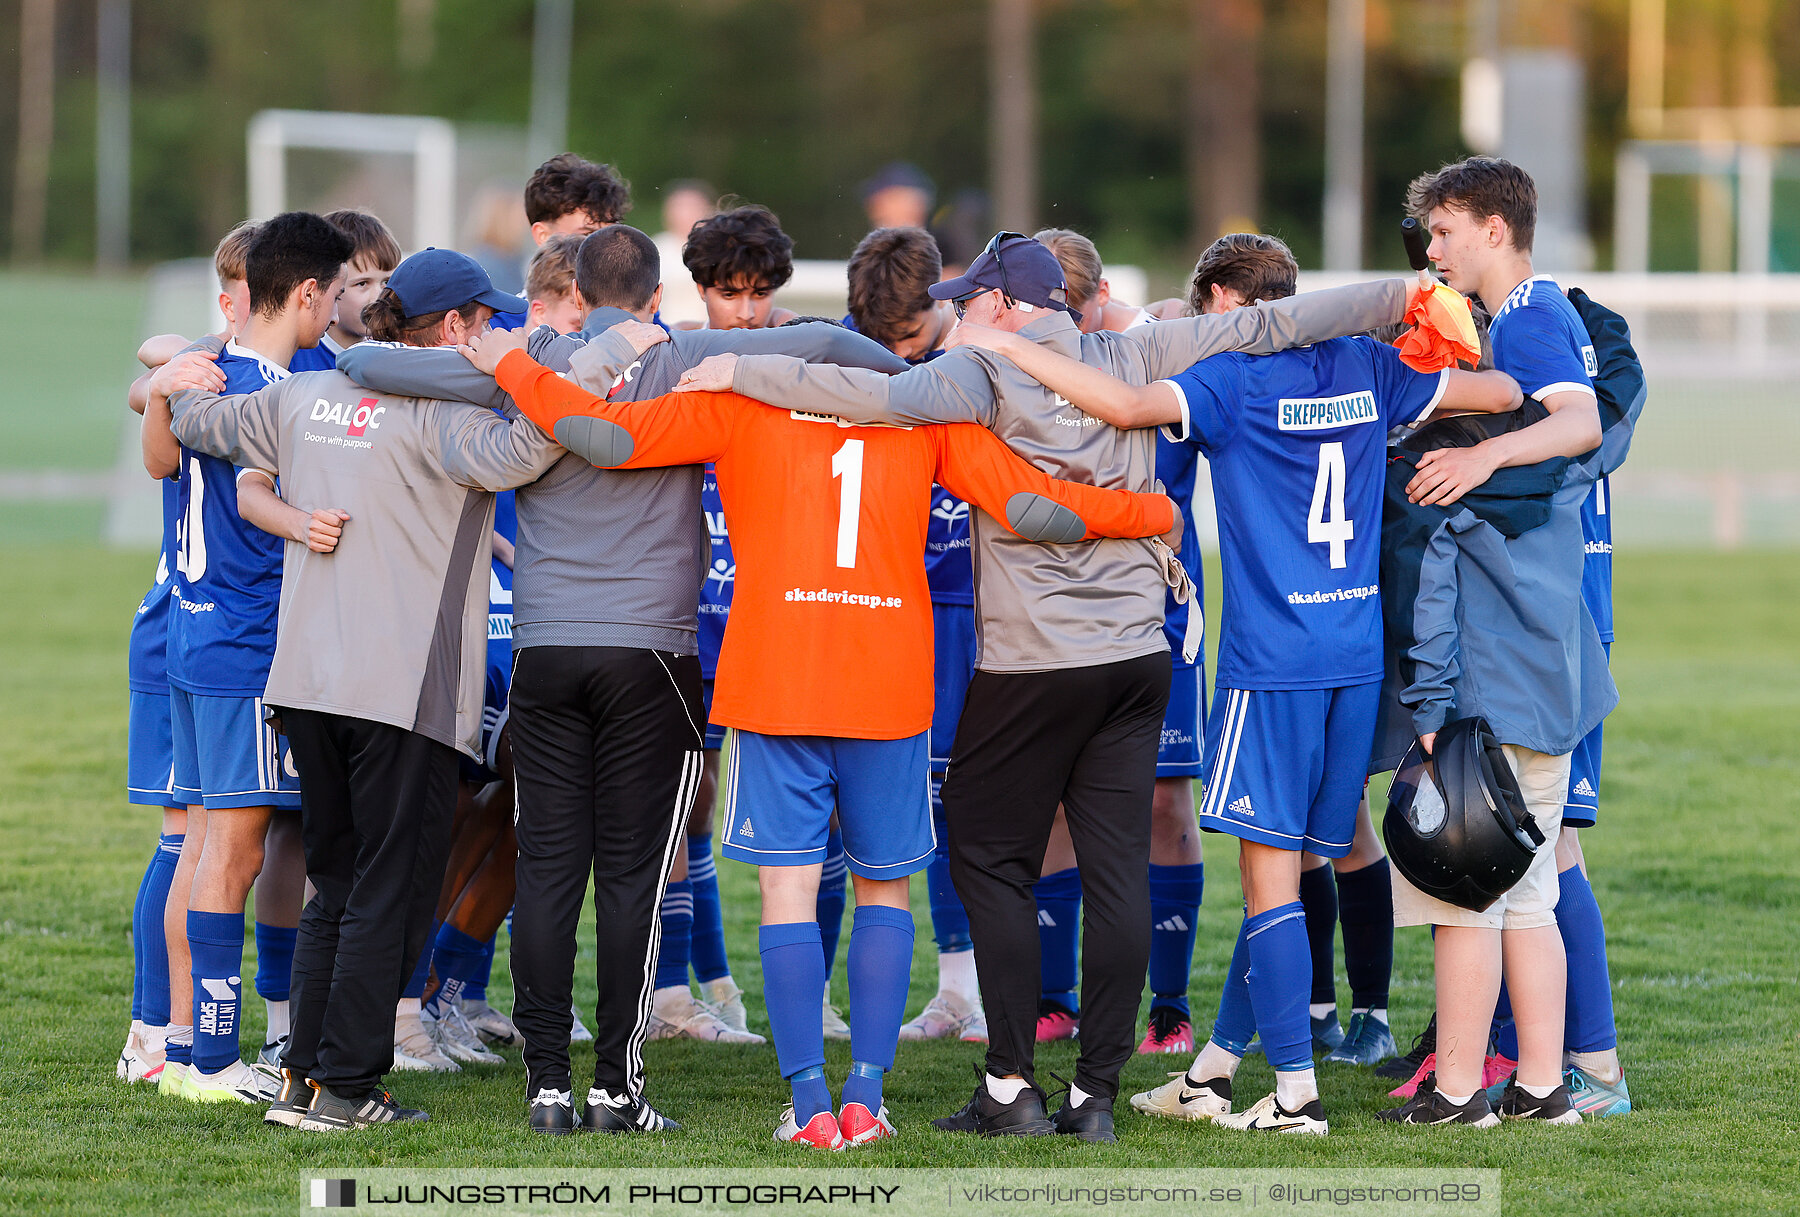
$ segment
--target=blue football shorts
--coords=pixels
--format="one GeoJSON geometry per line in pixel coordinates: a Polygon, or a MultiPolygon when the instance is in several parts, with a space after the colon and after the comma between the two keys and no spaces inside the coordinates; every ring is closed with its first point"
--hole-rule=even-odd
{"type": "Polygon", "coordinates": [[[497,752],[501,736],[508,722],[511,675],[513,654],[510,638],[497,638],[490,636],[486,658],[481,732],[479,744],[482,758],[479,762],[459,753],[459,769],[462,780],[485,786],[500,778],[497,768],[497,752]]]}
{"type": "Polygon", "coordinates": [[[167,692],[155,693],[132,690],[130,694],[127,759],[127,785],[128,803],[152,807],[183,809],[188,804],[175,792],[170,698],[167,692]]]}
{"type": "MultiPolygon", "coordinates": [[[[1604,720],[1581,740],[1572,751],[1569,789],[1566,797],[1562,822],[1564,826],[1579,829],[1593,827],[1597,822],[1599,793],[1602,773],[1604,720]]],[[[1606,648],[1609,659],[1611,644],[1607,642],[1606,648]]]]}
{"type": "Polygon", "coordinates": [[[1173,668],[1169,700],[1162,727],[1157,766],[1157,778],[1195,778],[1202,773],[1202,753],[1207,716],[1205,702],[1205,669],[1203,664],[1187,665],[1176,662],[1173,668]]]}
{"type": "Polygon", "coordinates": [[[300,780],[286,740],[264,721],[264,702],[260,697],[202,695],[171,687],[170,697],[175,795],[190,804],[210,809],[271,806],[280,809],[300,808],[300,780]]]}
{"type": "Polygon", "coordinates": [[[867,879],[899,879],[924,869],[936,846],[928,798],[928,732],[897,740],[869,740],[816,736],[770,736],[734,729],[726,766],[724,855],[758,866],[797,866],[823,863],[832,814],[836,810],[849,869],[867,879]]]}
{"type": "Polygon", "coordinates": [[[934,635],[934,706],[930,738],[930,765],[932,772],[941,774],[948,766],[955,734],[977,658],[975,613],[972,605],[937,603],[932,604],[934,635]]]}
{"type": "Polygon", "coordinates": [[[1328,858],[1344,857],[1350,850],[1379,712],[1380,681],[1332,689],[1257,691],[1218,688],[1207,727],[1204,769],[1207,787],[1198,815],[1200,827],[1287,850],[1303,850],[1328,858]]]}

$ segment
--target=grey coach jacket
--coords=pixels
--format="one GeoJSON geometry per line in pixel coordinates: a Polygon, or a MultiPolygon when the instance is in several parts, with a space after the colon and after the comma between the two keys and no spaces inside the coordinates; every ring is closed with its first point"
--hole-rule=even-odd
{"type": "MultiPolygon", "coordinates": [[[[1068,404],[1002,357],[973,347],[956,347],[942,357],[892,377],[857,369],[812,365],[770,354],[739,357],[732,382],[735,391],[778,406],[832,414],[859,425],[973,422],[989,427],[1020,455],[1053,476],[1106,488],[1148,491],[1155,479],[1155,429],[1118,430],[1068,404]]],[[[1039,544],[1018,539],[977,508],[971,515],[980,669],[992,672],[1051,670],[1118,662],[1168,650],[1162,629],[1165,585],[1151,544],[1145,540],[1107,540],[1073,545],[1039,544]]],[[[1215,315],[1155,323],[1124,333],[1081,334],[1066,312],[1052,312],[1024,327],[1021,336],[1140,386],[1176,374],[1201,359],[1227,350],[1262,354],[1397,323],[1404,315],[1408,286],[1405,280],[1387,280],[1315,292],[1215,315]]]]}
{"type": "Polygon", "coordinates": [[[477,758],[482,712],[494,492],[532,481],[566,453],[522,417],[515,426],[491,410],[459,402],[370,394],[341,372],[299,373],[252,394],[227,396],[187,391],[171,399],[174,435],[185,445],[239,464],[278,470],[284,500],[305,511],[339,507],[350,515],[334,553],[319,554],[292,540],[285,547],[276,649],[265,694],[267,704],[363,718],[413,731],[477,758]]]}

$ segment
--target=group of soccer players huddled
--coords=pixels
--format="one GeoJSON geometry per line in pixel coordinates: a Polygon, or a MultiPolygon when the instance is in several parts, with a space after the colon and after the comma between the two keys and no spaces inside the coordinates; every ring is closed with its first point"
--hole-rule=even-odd
{"type": "Polygon", "coordinates": [[[130,398],[162,497],[163,551],[131,632],[128,797],[164,816],[133,916],[134,1009],[117,1076],[190,1101],[257,1104],[270,1124],[314,1132],[428,1118],[385,1089],[389,1072],[503,1067],[500,1045],[523,1049],[527,1128],[542,1133],[679,1129],[647,1098],[643,1043],[664,1037],[760,1046],[728,954],[716,856],[759,868],[761,1001],[790,1100],[774,1138],[834,1150],[897,1135],[882,1089],[904,1040],[985,1044],[975,1093],[937,1129],[1112,1142],[1120,1070],[1135,1053],[1194,1057],[1130,1109],[1249,1131],[1326,1134],[1316,1068],[1364,1068],[1399,1083],[1386,1122],[1496,1126],[1502,1117],[1563,1125],[1631,1110],[1617,1049],[1603,929],[1576,830],[1595,824],[1612,630],[1608,488],[1643,402],[1643,377],[1619,318],[1531,267],[1536,188],[1516,165],[1480,156],[1420,176],[1407,194],[1443,283],[1392,279],[1297,295],[1295,258],[1276,237],[1231,233],[1203,252],[1185,298],[1142,307],[1113,298],[1094,244],[1069,229],[1001,234],[948,266],[933,231],[930,180],[897,166],[864,185],[872,229],[848,261],[848,317],[798,318],[775,304],[795,251],[772,212],[676,182],[656,238],[625,224],[630,190],[611,167],[561,154],[532,174],[523,199],[535,249],[519,297],[494,286],[517,267],[448,250],[403,251],[368,211],[294,212],[234,227],[215,252],[223,333],[148,339],[130,398]],[[1541,830],[1514,883],[1469,902],[1390,867],[1365,796],[1369,776],[1475,735],[1541,830]],[[1197,1044],[1188,993],[1204,881],[1201,831],[1239,838],[1243,912],[1210,1034],[1197,1044]],[[1395,925],[1433,927],[1436,1011],[1403,1055],[1387,1015],[1395,925]],[[1209,714],[1194,493],[1203,460],[1216,504],[1224,598],[1209,714]],[[908,881],[925,872],[939,984],[907,1019],[915,931],[908,881]],[[251,897],[266,1043],[245,1059],[242,969],[251,897]],[[1035,1043],[1078,1038],[1080,1059],[1056,1109],[1032,1069],[1035,1043]],[[572,1007],[578,922],[592,881],[598,1005],[572,1007]],[[1255,1052],[1275,1069],[1274,1093],[1234,1107],[1234,1073],[1255,1052]],[[488,1000],[499,934],[508,934],[513,1007],[488,1000]],[[851,889],[847,1011],[828,997],[851,889]],[[572,1042],[593,1043],[594,1083],[576,1103],[572,1042]],[[834,1100],[824,1040],[848,1040],[852,1064],[834,1100]],[[1333,973],[1340,924],[1351,1016],[1341,1025],[1333,973]],[[1481,346],[1436,332],[1475,310],[1481,346]]]}

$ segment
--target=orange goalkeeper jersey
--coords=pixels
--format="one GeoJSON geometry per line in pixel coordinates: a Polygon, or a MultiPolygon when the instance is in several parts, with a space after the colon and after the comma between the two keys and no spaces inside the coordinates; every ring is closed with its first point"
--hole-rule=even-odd
{"type": "Polygon", "coordinates": [[[849,426],[835,419],[779,410],[735,393],[673,393],[636,402],[607,402],[513,351],[499,364],[497,380],[529,418],[552,435],[560,419],[603,418],[610,439],[581,453],[605,467],[629,468],[713,462],[730,525],[737,568],[733,603],[718,661],[712,716],[714,722],[764,734],[893,739],[914,736],[930,727],[933,705],[933,627],[923,555],[933,481],[980,508],[1017,533],[1035,535],[1052,501],[1074,513],[1055,540],[1154,536],[1172,527],[1172,504],[1165,497],[1057,481],[1022,460],[985,428],[968,424],[909,429],[849,426]]]}

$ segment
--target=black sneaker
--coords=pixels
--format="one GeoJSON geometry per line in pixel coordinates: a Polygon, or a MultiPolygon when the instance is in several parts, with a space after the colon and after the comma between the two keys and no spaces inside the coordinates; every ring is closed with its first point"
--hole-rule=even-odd
{"type": "Polygon", "coordinates": [[[1421,1081],[1414,1095],[1399,1107],[1376,1112],[1377,1120],[1394,1123],[1434,1125],[1460,1124],[1483,1128],[1494,1128],[1499,1122],[1484,1091],[1477,1089],[1469,1099],[1460,1105],[1452,1103],[1438,1091],[1434,1072],[1421,1081]]]}
{"type": "Polygon", "coordinates": [[[1560,1085],[1547,1097],[1540,1099],[1529,1094],[1517,1083],[1516,1076],[1508,1083],[1499,1107],[1499,1115],[1506,1119],[1542,1121],[1554,1125],[1577,1125],[1582,1123],[1582,1115],[1574,1108],[1572,1093],[1566,1084],[1560,1085]]]}
{"type": "Polygon", "coordinates": [[[297,1127],[308,1111],[314,1094],[305,1079],[284,1066],[280,1071],[282,1080],[277,1097],[264,1116],[264,1122],[270,1125],[291,1128],[297,1127]]]}
{"type": "Polygon", "coordinates": [[[1435,1052],[1436,1042],[1435,1011],[1424,1031],[1414,1039],[1412,1046],[1406,1054],[1388,1060],[1377,1066],[1374,1071],[1377,1077],[1409,1079],[1416,1073],[1428,1055],[1435,1052]]]}
{"type": "Polygon", "coordinates": [[[952,1115],[934,1120],[933,1125],[943,1131],[973,1133],[983,1136],[1036,1136],[1051,1135],[1058,1131],[1048,1118],[1042,1092],[1029,1084],[1009,1103],[1004,1103],[992,1095],[987,1088],[985,1071],[979,1065],[974,1068],[978,1078],[972,1098],[967,1105],[952,1115]]]}
{"type": "Polygon", "coordinates": [[[425,1111],[398,1106],[388,1090],[376,1088],[360,1099],[345,1099],[334,1094],[327,1088],[309,1081],[314,1091],[314,1097],[308,1110],[296,1126],[301,1131],[326,1132],[343,1131],[376,1125],[400,1122],[426,1122],[429,1118],[425,1111]]]}
{"type": "Polygon", "coordinates": [[[664,1116],[646,1101],[626,1094],[615,1095],[603,1089],[591,1087],[581,1122],[586,1131],[616,1133],[679,1131],[682,1125],[664,1116]]]}
{"type": "Polygon", "coordinates": [[[1071,1107],[1067,1099],[1050,1120],[1055,1133],[1075,1137],[1085,1142],[1100,1143],[1115,1143],[1113,1102],[1090,1094],[1078,1107],[1071,1107]]]}
{"type": "Polygon", "coordinates": [[[572,1104],[572,1093],[566,1090],[560,1091],[547,1087],[540,1087],[529,1103],[528,1128],[536,1134],[561,1135],[572,1132],[576,1125],[572,1104]]]}

